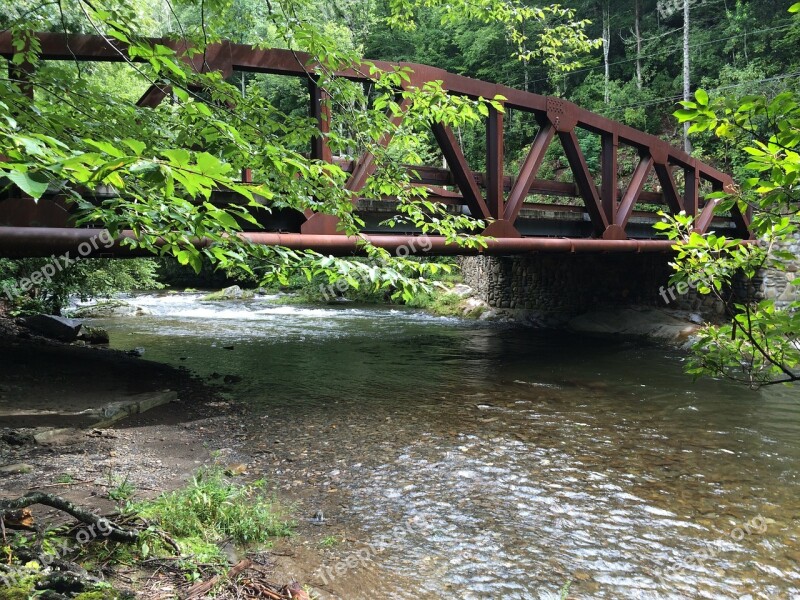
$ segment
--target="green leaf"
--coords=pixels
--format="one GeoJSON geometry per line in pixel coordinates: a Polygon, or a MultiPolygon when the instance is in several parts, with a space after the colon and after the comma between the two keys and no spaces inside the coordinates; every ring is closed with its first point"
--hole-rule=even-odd
{"type": "Polygon", "coordinates": [[[191,257],[191,253],[186,250],[181,250],[175,255],[177,260],[178,260],[179,264],[183,265],[187,265],[189,262],[191,257]]]}
{"type": "Polygon", "coordinates": [[[126,154],[121,151],[115,146],[109,142],[100,140],[88,139],[83,140],[88,144],[94,147],[107,154],[116,158],[122,158],[126,154]]]}
{"type": "Polygon", "coordinates": [[[36,172],[32,173],[17,171],[11,171],[4,174],[22,190],[22,191],[35,199],[39,199],[47,190],[49,184],[49,180],[44,174],[36,172]]]}
{"type": "Polygon", "coordinates": [[[146,143],[134,139],[126,138],[120,141],[128,146],[137,156],[141,156],[144,151],[146,147],[146,143]]]}
{"type": "Polygon", "coordinates": [[[181,148],[171,149],[164,150],[160,153],[167,158],[176,166],[183,167],[189,164],[191,157],[190,152],[181,148]]]}
{"type": "Polygon", "coordinates": [[[697,110],[684,109],[674,111],[673,115],[681,122],[687,121],[696,118],[698,114],[697,110]]]}
{"type": "Polygon", "coordinates": [[[697,102],[700,106],[708,106],[709,97],[706,91],[702,89],[698,89],[695,93],[695,97],[697,102]]]}

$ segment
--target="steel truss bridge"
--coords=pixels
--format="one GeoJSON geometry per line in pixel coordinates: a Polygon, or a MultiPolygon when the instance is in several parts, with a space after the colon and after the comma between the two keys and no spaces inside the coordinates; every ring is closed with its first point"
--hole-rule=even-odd
{"type": "MultiPolygon", "coordinates": [[[[640,204],[663,206],[671,215],[683,211],[696,217],[696,230],[703,233],[711,229],[749,239],[749,216],[735,210],[727,217],[713,215],[719,200],[706,200],[703,193],[732,190],[732,178],[656,137],[591,112],[560,98],[543,96],[455,74],[427,65],[374,61],[376,68],[387,71],[403,67],[411,69],[409,86],[420,88],[427,82],[440,80],[445,91],[471,98],[504,96],[504,110],[532,114],[538,130],[517,173],[504,172],[504,113],[491,107],[485,121],[485,172],[472,171],[454,131],[443,123],[432,123],[432,134],[448,166],[411,166],[413,184],[427,187],[429,198],[489,222],[484,234],[492,238],[482,253],[503,255],[533,252],[668,252],[672,242],[654,238],[655,213],[635,209],[640,204]],[[559,143],[571,177],[548,180],[537,177],[549,147],[559,143]],[[599,137],[599,156],[586,156],[579,143],[580,130],[599,137]],[[621,158],[635,156],[636,167],[625,181],[619,176],[621,158]],[[572,199],[571,203],[538,204],[527,201],[530,196],[572,199]],[[588,164],[600,164],[593,173],[588,164]]],[[[356,210],[366,223],[363,235],[374,244],[392,250],[421,247],[409,241],[420,232],[409,229],[398,232],[379,225],[395,212],[392,200],[363,199],[358,195],[376,169],[375,155],[367,152],[354,159],[335,158],[327,144],[332,104],[319,84],[311,56],[283,49],[265,49],[225,42],[209,45],[203,54],[191,54],[185,42],[167,39],[151,39],[172,49],[199,72],[218,71],[227,79],[237,71],[305,78],[308,85],[308,109],[321,133],[313,139],[307,155],[313,159],[337,163],[349,174],[345,188],[353,193],[356,210]]],[[[75,228],[71,206],[58,194],[45,195],[38,203],[13,190],[0,199],[0,256],[39,256],[69,250],[98,234],[99,229],[75,228]]],[[[281,210],[259,217],[259,227],[248,226],[242,235],[258,243],[313,249],[330,254],[349,254],[357,251],[356,240],[337,231],[336,217],[307,211],[281,210]]],[[[38,33],[43,61],[129,61],[125,45],[99,36],[38,33]]],[[[460,254],[479,252],[447,244],[443,238],[432,237],[425,242],[430,254],[460,254]]],[[[154,85],[137,101],[140,107],[155,107],[169,95],[169,88],[154,85]]],[[[367,66],[338,72],[338,76],[362,83],[370,83],[367,66]]],[[[15,52],[10,32],[0,33],[0,55],[9,60],[15,52]]],[[[25,65],[9,64],[11,78],[24,82],[30,74],[25,65]]],[[[228,191],[213,194],[212,201],[225,202],[228,191]]],[[[117,244],[111,254],[128,255],[126,250],[117,244]]],[[[392,141],[389,133],[379,143],[385,147],[392,141]]],[[[402,122],[402,114],[392,119],[396,125],[402,122]]]]}

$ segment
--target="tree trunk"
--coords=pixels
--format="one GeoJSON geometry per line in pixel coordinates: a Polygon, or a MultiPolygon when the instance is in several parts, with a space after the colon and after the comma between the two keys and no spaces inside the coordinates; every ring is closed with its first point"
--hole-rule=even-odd
{"type": "Polygon", "coordinates": [[[610,101],[609,89],[610,77],[609,53],[610,51],[610,12],[608,2],[606,2],[603,8],[603,36],[604,74],[604,101],[607,105],[610,101]]]}
{"type": "MultiPolygon", "coordinates": [[[[689,45],[690,21],[690,0],[683,0],[684,18],[683,58],[684,58],[683,71],[683,81],[684,85],[683,96],[685,101],[689,101],[691,97],[690,64],[690,49],[689,45]]],[[[684,140],[684,148],[687,153],[691,153],[692,146],[688,136],[688,132],[690,124],[685,121],[683,130],[684,140]]]]}
{"type": "Polygon", "coordinates": [[[637,89],[642,90],[642,66],[641,55],[642,49],[641,26],[641,0],[634,0],[635,10],[635,24],[634,22],[636,45],[636,75],[637,89]]]}

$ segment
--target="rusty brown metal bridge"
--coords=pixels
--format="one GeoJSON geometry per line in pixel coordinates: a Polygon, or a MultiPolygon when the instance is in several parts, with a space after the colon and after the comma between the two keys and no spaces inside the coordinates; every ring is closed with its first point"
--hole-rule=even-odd
{"type": "MultiPolygon", "coordinates": [[[[439,81],[447,92],[473,98],[505,97],[504,109],[532,114],[538,130],[517,173],[504,172],[504,113],[491,107],[485,121],[486,141],[485,172],[472,171],[455,133],[446,124],[432,123],[432,133],[448,167],[411,166],[413,184],[427,187],[429,198],[488,222],[489,246],[479,252],[502,255],[534,252],[668,252],[672,243],[654,236],[655,212],[635,210],[638,204],[663,206],[671,215],[681,211],[696,216],[696,230],[702,233],[712,228],[742,238],[749,238],[749,216],[734,209],[730,216],[716,217],[714,211],[719,201],[704,199],[705,191],[730,191],[733,183],[730,177],[658,138],[586,110],[560,98],[548,97],[470,78],[425,65],[374,61],[376,68],[388,71],[401,67],[412,69],[406,86],[421,87],[427,82],[439,81]],[[558,139],[572,181],[537,178],[547,151],[558,139]],[[580,130],[599,137],[599,157],[589,157],[600,167],[593,172],[577,137],[580,130]],[[620,177],[621,152],[636,159],[629,177],[620,177]],[[534,203],[528,197],[573,199],[572,203],[534,203]]],[[[320,133],[311,142],[309,158],[338,163],[349,175],[345,188],[353,193],[356,209],[365,222],[363,235],[376,245],[392,250],[416,247],[408,241],[419,232],[412,229],[390,230],[380,223],[395,212],[393,201],[358,197],[376,167],[374,154],[367,152],[355,158],[334,157],[327,143],[332,106],[318,80],[311,56],[283,49],[265,49],[225,42],[209,45],[203,54],[191,54],[186,43],[168,39],[150,40],[171,48],[199,71],[218,71],[227,79],[237,72],[262,73],[305,78],[308,83],[309,114],[316,120],[320,133]]],[[[75,228],[71,205],[57,193],[46,195],[37,203],[13,191],[0,197],[0,256],[38,256],[72,249],[101,230],[75,228]]],[[[259,218],[259,227],[248,226],[243,234],[254,242],[312,249],[331,254],[350,254],[357,250],[356,240],[337,232],[335,216],[282,209],[259,218]]],[[[100,36],[38,33],[42,60],[123,62],[129,59],[124,45],[100,36]]],[[[156,107],[170,93],[165,86],[151,86],[136,104],[143,107],[156,107]]],[[[478,252],[445,243],[444,238],[430,238],[430,254],[458,254],[478,252]]],[[[368,84],[367,67],[336,72],[340,77],[368,84]]],[[[0,33],[0,55],[9,60],[15,52],[10,32],[0,33]]],[[[10,64],[11,78],[25,78],[25,69],[10,64]]],[[[387,134],[379,143],[387,147],[392,137],[387,134]]],[[[402,121],[402,114],[393,118],[396,125],[402,121]]],[[[224,201],[225,192],[219,192],[217,200],[224,201]]]]}

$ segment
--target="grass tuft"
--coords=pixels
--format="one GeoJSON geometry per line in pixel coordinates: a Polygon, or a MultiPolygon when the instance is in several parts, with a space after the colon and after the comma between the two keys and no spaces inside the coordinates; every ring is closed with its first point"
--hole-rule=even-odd
{"type": "Polygon", "coordinates": [[[219,466],[199,470],[187,486],[174,492],[163,494],[155,499],[133,506],[131,510],[144,518],[157,523],[159,527],[177,538],[200,540],[212,543],[227,540],[241,546],[263,543],[272,537],[291,535],[294,524],[285,518],[281,509],[266,493],[266,483],[262,480],[247,484],[240,484],[230,481],[219,466]]]}

